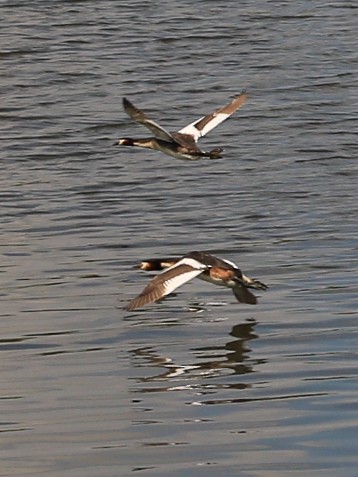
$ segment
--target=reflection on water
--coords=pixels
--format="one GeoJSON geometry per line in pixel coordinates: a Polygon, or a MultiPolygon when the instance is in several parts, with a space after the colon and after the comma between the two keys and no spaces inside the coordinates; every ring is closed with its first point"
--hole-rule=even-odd
{"type": "MultiPolygon", "coordinates": [[[[176,364],[173,358],[159,354],[151,347],[131,350],[134,357],[140,358],[140,363],[137,367],[145,367],[164,368],[168,371],[152,376],[138,378],[138,382],[146,382],[176,378],[180,376],[186,380],[196,379],[197,376],[212,377],[218,374],[222,369],[231,369],[237,374],[246,374],[252,372],[254,365],[259,363],[251,363],[249,356],[250,350],[245,343],[258,337],[253,333],[255,322],[251,322],[234,326],[230,335],[240,338],[234,341],[230,341],[223,347],[216,346],[210,347],[211,346],[200,347],[190,350],[201,363],[181,364],[176,364]],[[224,353],[229,349],[230,353],[224,353]],[[216,358],[223,356],[220,360],[216,358]]],[[[136,392],[148,392],[147,388],[136,392]]],[[[242,387],[247,387],[243,383],[242,387]]]]}

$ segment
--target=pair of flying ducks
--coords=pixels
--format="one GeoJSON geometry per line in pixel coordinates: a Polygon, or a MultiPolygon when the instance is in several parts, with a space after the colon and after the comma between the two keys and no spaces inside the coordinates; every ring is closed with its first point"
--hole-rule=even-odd
{"type": "MultiPolygon", "coordinates": [[[[266,290],[267,286],[258,280],[249,278],[233,262],[213,256],[205,252],[194,251],[180,258],[154,259],[142,261],[136,268],[151,271],[165,270],[151,280],[144,290],[125,307],[129,311],[139,308],[161,299],[192,279],[196,277],[216,285],[231,288],[236,298],[239,302],[250,304],[257,304],[257,299],[250,289],[266,290]]],[[[130,138],[120,138],[117,144],[125,146],[134,146],[156,150],[179,159],[194,160],[204,157],[215,159],[221,157],[222,148],[216,148],[208,152],[202,151],[197,145],[198,140],[228,118],[246,102],[247,94],[243,92],[228,104],[188,125],[177,132],[171,133],[152,120],[144,113],[137,108],[127,99],[123,98],[123,106],[125,111],[131,119],[147,128],[153,133],[154,137],[134,139],[130,138]]]]}

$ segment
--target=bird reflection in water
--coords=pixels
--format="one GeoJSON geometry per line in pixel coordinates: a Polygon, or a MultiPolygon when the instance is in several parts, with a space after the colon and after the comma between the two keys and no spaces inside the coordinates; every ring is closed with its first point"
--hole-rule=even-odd
{"type": "MultiPolygon", "coordinates": [[[[136,367],[155,367],[164,368],[163,372],[152,376],[138,377],[137,380],[142,383],[163,380],[169,380],[182,377],[185,381],[195,379],[199,376],[204,377],[214,377],[221,374],[224,369],[231,369],[235,374],[242,375],[253,372],[254,368],[257,364],[261,364],[263,360],[254,360],[250,359],[250,349],[247,344],[258,337],[254,331],[256,323],[254,319],[234,326],[229,334],[236,339],[230,340],[224,345],[211,345],[195,348],[191,350],[196,356],[196,361],[189,364],[177,364],[173,358],[159,354],[152,346],[145,347],[132,350],[132,356],[138,358],[142,361],[136,367]],[[200,358],[200,363],[197,362],[200,358]]],[[[192,388],[197,386],[197,384],[183,383],[174,389],[183,388],[192,388]]],[[[245,388],[250,386],[243,383],[238,383],[233,387],[245,388]]],[[[146,388],[141,390],[142,392],[161,391],[157,387],[155,390],[146,388]]],[[[162,391],[169,390],[166,386],[162,391]]],[[[173,389],[172,385],[169,389],[173,389]]]]}

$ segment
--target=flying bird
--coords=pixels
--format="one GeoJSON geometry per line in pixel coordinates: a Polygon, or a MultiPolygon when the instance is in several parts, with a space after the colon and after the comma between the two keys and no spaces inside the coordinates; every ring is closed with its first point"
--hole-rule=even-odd
{"type": "Polygon", "coordinates": [[[116,144],[126,146],[134,146],[156,150],[179,159],[190,160],[196,160],[202,157],[207,157],[212,159],[221,158],[222,148],[215,148],[208,152],[202,151],[197,145],[198,140],[228,118],[246,102],[247,94],[244,90],[240,95],[236,96],[230,103],[205,116],[204,116],[178,131],[173,133],[169,132],[149,117],[135,106],[127,99],[123,97],[123,106],[125,111],[131,119],[138,123],[143,125],[153,133],[155,137],[149,137],[136,139],[128,138],[120,138],[116,144]]]}
{"type": "Polygon", "coordinates": [[[156,301],[171,293],[179,287],[196,277],[216,285],[231,288],[237,300],[242,303],[253,304],[257,304],[257,298],[249,289],[267,290],[268,286],[258,280],[250,278],[243,273],[233,262],[213,256],[205,252],[195,251],[187,254],[180,258],[152,259],[143,261],[136,267],[145,270],[165,270],[154,278],[153,278],[140,294],[124,308],[129,311],[139,308],[156,301]]]}

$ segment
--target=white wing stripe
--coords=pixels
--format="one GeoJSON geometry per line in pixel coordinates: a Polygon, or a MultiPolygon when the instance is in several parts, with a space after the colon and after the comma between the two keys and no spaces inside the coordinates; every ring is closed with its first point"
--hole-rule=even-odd
{"type": "Polygon", "coordinates": [[[230,116],[231,115],[227,114],[220,113],[216,115],[204,126],[204,127],[200,132],[200,136],[204,136],[213,129],[220,124],[230,116]]]}
{"type": "Polygon", "coordinates": [[[167,295],[171,293],[176,289],[202,273],[202,270],[194,270],[179,275],[168,280],[164,283],[164,286],[165,290],[164,295],[167,295]]]}
{"type": "Polygon", "coordinates": [[[202,132],[198,130],[195,126],[198,123],[203,119],[204,119],[205,116],[201,117],[201,118],[186,126],[177,132],[184,134],[188,134],[194,137],[195,142],[197,142],[200,137],[202,137],[202,132]]]}
{"type": "Polygon", "coordinates": [[[167,268],[166,271],[171,270],[181,265],[187,265],[196,270],[198,270],[202,271],[208,268],[207,267],[207,266],[196,260],[191,258],[184,258],[182,259],[170,267],[167,268]]]}
{"type": "Polygon", "coordinates": [[[229,265],[236,269],[239,269],[239,267],[234,263],[226,259],[222,259],[222,261],[223,261],[229,265]]]}
{"type": "Polygon", "coordinates": [[[230,114],[223,113],[219,113],[214,115],[210,121],[204,126],[202,130],[197,129],[196,126],[204,117],[199,119],[180,130],[179,133],[193,135],[196,142],[197,142],[199,138],[204,136],[228,118],[230,114]]]}

